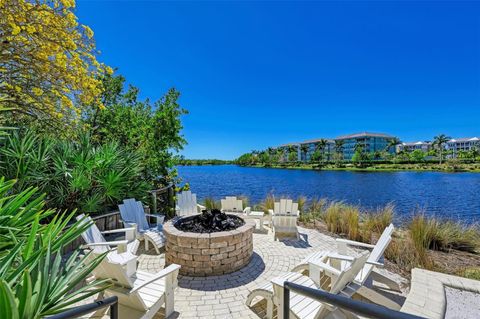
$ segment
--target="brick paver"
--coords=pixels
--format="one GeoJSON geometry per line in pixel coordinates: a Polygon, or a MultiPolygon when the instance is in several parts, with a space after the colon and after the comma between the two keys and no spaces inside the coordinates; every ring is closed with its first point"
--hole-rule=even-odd
{"type": "MultiPolygon", "coordinates": [[[[265,313],[265,303],[260,302],[252,309],[245,305],[246,298],[250,291],[268,282],[275,277],[289,271],[307,255],[315,250],[335,250],[335,240],[314,230],[299,228],[301,235],[301,241],[294,238],[287,238],[274,242],[272,234],[253,234],[254,251],[252,259],[248,265],[236,272],[221,276],[197,277],[179,276],[179,286],[175,292],[175,311],[174,318],[256,318],[263,317],[265,313]]],[[[164,254],[158,255],[149,252],[139,255],[139,268],[146,271],[157,272],[163,268],[165,261],[164,254]]],[[[162,314],[160,313],[154,318],[163,318],[162,314]]]]}

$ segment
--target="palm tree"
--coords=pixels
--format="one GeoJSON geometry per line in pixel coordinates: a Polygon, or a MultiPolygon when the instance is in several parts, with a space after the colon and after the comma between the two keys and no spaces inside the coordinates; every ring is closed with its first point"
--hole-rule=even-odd
{"type": "Polygon", "coordinates": [[[293,156],[292,153],[294,153],[296,154],[298,150],[298,146],[293,145],[289,145],[291,146],[288,146],[288,161],[297,161],[292,159],[297,158],[294,154],[293,156]]]}
{"type": "Polygon", "coordinates": [[[338,152],[343,152],[344,140],[335,140],[335,151],[338,152]]]}
{"type": "Polygon", "coordinates": [[[327,140],[323,139],[321,139],[316,143],[315,147],[316,151],[317,151],[322,155],[319,158],[320,161],[323,161],[325,150],[327,144],[327,140]]]}
{"type": "Polygon", "coordinates": [[[442,164],[443,154],[443,148],[444,144],[448,142],[451,138],[452,137],[449,137],[444,134],[440,134],[440,135],[434,137],[433,145],[438,147],[439,153],[440,164],[442,164]]]}
{"type": "Polygon", "coordinates": [[[328,144],[328,141],[325,139],[320,139],[319,144],[321,146],[321,150],[323,154],[322,158],[323,157],[326,157],[324,156],[325,154],[325,150],[328,144]]]}
{"type": "Polygon", "coordinates": [[[300,149],[301,147],[301,153],[302,153],[305,160],[306,161],[307,154],[309,149],[309,145],[307,144],[301,144],[300,149]]]}
{"type": "Polygon", "coordinates": [[[354,151],[357,152],[358,152],[362,153],[364,150],[364,145],[360,143],[356,143],[354,147],[354,151]]]}
{"type": "Polygon", "coordinates": [[[394,150],[396,146],[400,144],[401,144],[401,142],[399,138],[395,137],[390,139],[389,138],[388,143],[386,149],[386,151],[390,150],[390,148],[394,148],[394,150]]]}
{"type": "Polygon", "coordinates": [[[344,140],[335,140],[335,147],[334,145],[336,157],[340,157],[340,155],[343,161],[343,156],[344,140]]]}

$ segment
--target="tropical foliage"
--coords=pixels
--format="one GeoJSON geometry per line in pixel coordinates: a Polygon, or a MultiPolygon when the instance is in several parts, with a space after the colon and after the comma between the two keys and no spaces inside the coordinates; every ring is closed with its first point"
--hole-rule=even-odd
{"type": "Polygon", "coordinates": [[[180,117],[188,112],[177,103],[180,93],[172,88],[159,100],[152,104],[149,100],[140,101],[138,97],[139,89],[133,86],[124,91],[125,80],[122,76],[106,75],[103,80],[105,90],[102,96],[102,101],[105,106],[104,111],[94,107],[84,113],[83,120],[89,128],[94,142],[102,144],[116,141],[125,149],[140,155],[144,166],[143,178],[158,183],[166,182],[158,179],[172,174],[172,170],[177,160],[173,153],[181,150],[186,142],[181,134],[182,126],[180,117]]]}
{"type": "Polygon", "coordinates": [[[105,256],[103,254],[93,258],[89,256],[81,257],[76,251],[66,260],[62,260],[61,249],[78,237],[90,224],[83,221],[70,223],[74,214],[70,213],[57,214],[54,210],[44,209],[43,195],[39,195],[35,188],[29,188],[19,193],[14,190],[15,181],[6,181],[1,177],[0,185],[0,312],[4,318],[40,318],[61,312],[69,308],[75,303],[98,293],[108,287],[108,282],[96,280],[77,288],[105,256]],[[87,262],[87,257],[92,260],[87,262]]]}
{"type": "Polygon", "coordinates": [[[46,198],[48,206],[71,210],[76,209],[85,213],[101,212],[111,207],[115,207],[118,202],[127,197],[143,198],[151,185],[143,179],[144,169],[141,156],[134,152],[129,152],[114,142],[107,142],[101,145],[93,145],[89,135],[82,135],[79,141],[56,140],[36,136],[32,131],[20,132],[13,132],[5,141],[5,145],[0,149],[0,157],[2,164],[0,168],[0,174],[10,179],[19,180],[13,188],[17,191],[21,191],[35,185],[43,192],[49,194],[46,198]]]}

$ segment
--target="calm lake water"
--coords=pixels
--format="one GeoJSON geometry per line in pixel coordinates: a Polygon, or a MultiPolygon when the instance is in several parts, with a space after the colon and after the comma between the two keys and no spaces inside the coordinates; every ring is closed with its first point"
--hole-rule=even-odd
{"type": "Polygon", "coordinates": [[[480,173],[407,172],[358,172],[336,171],[319,171],[284,169],[242,167],[233,165],[221,165],[219,166],[182,166],[178,167],[179,174],[183,182],[189,183],[193,192],[201,199],[211,196],[217,199],[230,195],[244,195],[249,197],[251,203],[258,203],[270,193],[295,198],[303,194],[306,198],[323,197],[335,200],[340,200],[367,208],[374,208],[391,202],[395,204],[399,218],[411,215],[415,210],[422,209],[428,214],[453,219],[458,219],[468,223],[480,222],[480,173]]]}

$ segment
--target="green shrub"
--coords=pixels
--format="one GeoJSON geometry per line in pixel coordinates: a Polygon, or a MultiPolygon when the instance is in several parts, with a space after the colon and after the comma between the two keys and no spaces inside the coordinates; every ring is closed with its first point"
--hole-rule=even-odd
{"type": "Polygon", "coordinates": [[[48,207],[56,207],[63,210],[70,210],[77,209],[82,212],[87,213],[101,212],[110,208],[115,208],[118,203],[125,198],[135,197],[140,200],[144,198],[150,186],[143,178],[144,170],[140,156],[133,152],[128,152],[114,142],[101,145],[94,145],[88,135],[82,135],[78,142],[62,140],[56,141],[50,139],[37,137],[34,133],[28,131],[22,134],[16,131],[5,140],[5,145],[0,151],[1,161],[5,164],[0,167],[0,173],[10,179],[18,179],[15,190],[20,191],[32,186],[38,187],[40,191],[49,194],[46,200],[48,207]]]}

